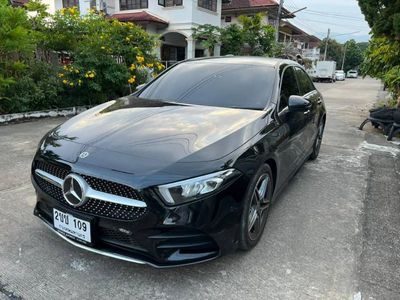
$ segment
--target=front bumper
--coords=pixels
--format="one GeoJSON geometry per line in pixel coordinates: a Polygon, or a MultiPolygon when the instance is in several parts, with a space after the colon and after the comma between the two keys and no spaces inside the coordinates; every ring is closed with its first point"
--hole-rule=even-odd
{"type": "Polygon", "coordinates": [[[148,201],[149,209],[145,215],[137,220],[123,220],[79,212],[44,193],[33,178],[32,182],[37,192],[37,202],[34,212],[49,228],[70,243],[80,248],[96,253],[123,260],[141,264],[146,264],[160,268],[187,265],[212,260],[237,248],[237,235],[242,210],[243,188],[247,186],[244,176],[240,177],[228,188],[218,194],[203,200],[173,208],[164,206],[152,200],[148,201]],[[64,212],[84,219],[91,218],[93,226],[92,230],[93,242],[89,245],[68,237],[53,227],[53,207],[64,212]]]}

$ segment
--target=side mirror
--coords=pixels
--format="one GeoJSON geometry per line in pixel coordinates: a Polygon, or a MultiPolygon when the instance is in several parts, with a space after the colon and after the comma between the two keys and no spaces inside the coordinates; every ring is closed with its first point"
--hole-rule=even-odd
{"type": "Polygon", "coordinates": [[[288,107],[290,112],[304,112],[310,109],[311,105],[310,101],[307,100],[300,96],[294,95],[293,95],[289,97],[288,103],[288,107]]]}

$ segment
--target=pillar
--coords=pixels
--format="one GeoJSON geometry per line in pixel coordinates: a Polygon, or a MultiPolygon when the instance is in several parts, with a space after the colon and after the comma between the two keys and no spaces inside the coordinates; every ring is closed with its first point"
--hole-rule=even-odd
{"type": "Polygon", "coordinates": [[[91,7],[90,6],[91,1],[89,0],[79,0],[79,6],[80,14],[83,15],[87,14],[89,11],[91,7]]]}
{"type": "Polygon", "coordinates": [[[195,57],[195,54],[196,42],[193,38],[189,37],[191,38],[186,38],[187,43],[186,52],[186,59],[190,59],[195,57]]]}
{"type": "Polygon", "coordinates": [[[212,55],[216,56],[220,56],[221,50],[221,44],[216,44],[214,47],[214,54],[212,55]]]}

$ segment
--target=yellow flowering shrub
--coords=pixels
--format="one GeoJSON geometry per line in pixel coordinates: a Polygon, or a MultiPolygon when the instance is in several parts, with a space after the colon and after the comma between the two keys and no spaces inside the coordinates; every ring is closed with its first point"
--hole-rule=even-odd
{"type": "Polygon", "coordinates": [[[64,8],[56,13],[49,30],[52,50],[67,52],[70,57],[70,62],[59,71],[58,79],[66,91],[66,95],[71,97],[72,102],[78,99],[84,103],[102,102],[129,93],[139,84],[146,82],[151,74],[156,74],[164,68],[154,55],[154,49],[157,45],[158,37],[149,34],[140,27],[130,22],[121,22],[115,19],[106,18],[101,13],[91,10],[85,16],[79,16],[79,8],[64,8]]]}

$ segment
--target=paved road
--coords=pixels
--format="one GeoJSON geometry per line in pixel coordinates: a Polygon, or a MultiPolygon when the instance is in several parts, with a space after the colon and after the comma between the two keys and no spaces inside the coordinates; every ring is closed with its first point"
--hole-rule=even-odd
{"type": "Polygon", "coordinates": [[[319,89],[323,92],[329,113],[325,137],[320,158],[314,162],[307,162],[272,208],[265,233],[259,245],[250,253],[236,253],[205,264],[175,269],[159,270],[144,266],[127,263],[85,252],[66,243],[47,230],[32,214],[35,198],[33,189],[30,184],[29,167],[36,145],[42,135],[63,119],[53,119],[0,127],[0,298],[52,299],[57,298],[88,299],[92,298],[185,299],[362,299],[400,298],[399,252],[400,208],[398,204],[400,168],[395,156],[399,150],[398,146],[387,142],[375,131],[360,132],[356,129],[372,103],[376,101],[380,86],[378,81],[357,79],[333,84],[318,84],[319,89]]]}

